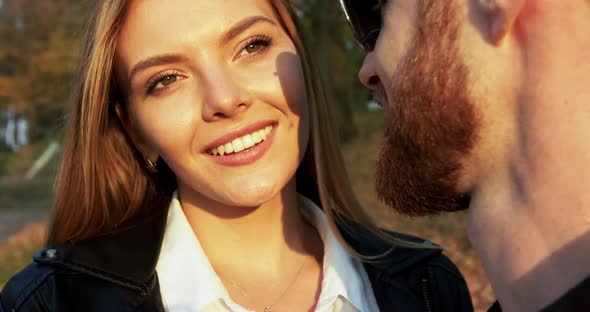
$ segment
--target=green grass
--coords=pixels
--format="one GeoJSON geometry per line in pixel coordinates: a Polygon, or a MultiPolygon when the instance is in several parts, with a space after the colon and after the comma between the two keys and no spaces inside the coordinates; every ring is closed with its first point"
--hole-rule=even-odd
{"type": "Polygon", "coordinates": [[[57,172],[59,160],[59,155],[54,156],[47,166],[41,170],[35,178],[31,180],[24,179],[24,175],[34,162],[45,149],[48,142],[36,144],[18,153],[0,153],[0,173],[5,173],[0,175],[0,211],[29,209],[38,210],[46,210],[50,208],[53,196],[53,189],[54,179],[57,172]]]}
{"type": "MultiPolygon", "coordinates": [[[[18,153],[0,153],[0,211],[49,210],[52,201],[54,177],[57,171],[59,157],[54,157],[48,166],[39,172],[38,176],[32,180],[28,181],[23,178],[28,169],[47,146],[47,142],[36,144],[18,153]]],[[[0,289],[14,274],[22,269],[31,262],[33,256],[42,246],[42,234],[29,234],[30,230],[19,233],[20,237],[31,235],[17,243],[12,243],[6,246],[0,246],[0,289]]],[[[37,229],[42,227],[34,225],[37,229]]]]}
{"type": "Polygon", "coordinates": [[[53,186],[53,178],[42,178],[29,181],[3,182],[0,186],[0,211],[31,210],[48,210],[51,205],[53,196],[52,192],[53,186]]]}
{"type": "Polygon", "coordinates": [[[0,177],[20,177],[24,176],[26,172],[33,164],[36,160],[45,150],[50,143],[52,139],[47,139],[33,143],[20,151],[15,153],[5,151],[0,153],[0,177]]]}

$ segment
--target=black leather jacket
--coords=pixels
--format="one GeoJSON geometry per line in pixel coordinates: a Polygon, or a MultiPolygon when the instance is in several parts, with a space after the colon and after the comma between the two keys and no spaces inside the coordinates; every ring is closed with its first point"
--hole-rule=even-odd
{"type": "MultiPolygon", "coordinates": [[[[147,219],[131,224],[112,233],[70,245],[43,250],[36,254],[32,263],[11,279],[0,294],[0,312],[39,311],[164,311],[158,283],[158,278],[155,270],[166,223],[167,209],[161,209],[159,213],[147,219]]],[[[454,264],[438,250],[418,250],[395,248],[377,263],[366,263],[365,267],[381,311],[473,311],[466,283],[454,264]]],[[[358,251],[364,254],[377,254],[390,249],[389,245],[362,228],[352,225],[348,234],[344,233],[345,239],[358,251]]]]}

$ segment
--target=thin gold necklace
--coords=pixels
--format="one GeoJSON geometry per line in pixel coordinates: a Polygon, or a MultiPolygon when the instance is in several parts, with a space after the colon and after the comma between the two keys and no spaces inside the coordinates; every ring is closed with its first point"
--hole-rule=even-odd
{"type": "MultiPolygon", "coordinates": [[[[286,293],[292,286],[295,282],[300,274],[306,262],[305,256],[294,277],[281,293],[271,304],[267,305],[265,305],[264,312],[273,312],[272,307],[281,300],[286,293]]],[[[230,280],[230,284],[231,284],[233,288],[240,291],[245,297],[249,298],[247,291],[243,288],[239,286],[238,285],[234,280],[230,280]]]]}

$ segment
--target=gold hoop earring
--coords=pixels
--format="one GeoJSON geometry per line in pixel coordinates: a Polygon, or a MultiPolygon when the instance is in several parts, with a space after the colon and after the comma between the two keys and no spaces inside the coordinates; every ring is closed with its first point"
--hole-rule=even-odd
{"type": "Polygon", "coordinates": [[[152,162],[151,160],[146,158],[147,166],[149,171],[153,173],[157,173],[158,172],[157,167],[157,160],[156,162],[152,162]]]}

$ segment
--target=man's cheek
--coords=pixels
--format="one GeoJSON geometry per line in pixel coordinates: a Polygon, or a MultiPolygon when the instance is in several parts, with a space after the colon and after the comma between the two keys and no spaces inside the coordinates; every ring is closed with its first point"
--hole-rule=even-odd
{"type": "MultiPolygon", "coordinates": [[[[375,70],[378,77],[379,77],[382,90],[379,90],[378,93],[379,100],[383,100],[383,97],[389,93],[389,89],[391,86],[392,81],[395,71],[396,67],[396,63],[391,59],[383,58],[376,54],[375,63],[375,70]]],[[[385,104],[384,102],[380,104],[385,104]]]]}
{"type": "Polygon", "coordinates": [[[390,62],[395,64],[399,63],[410,47],[415,39],[417,31],[418,20],[417,16],[418,4],[419,1],[395,1],[389,4],[384,18],[384,22],[377,45],[378,53],[390,62]]]}

